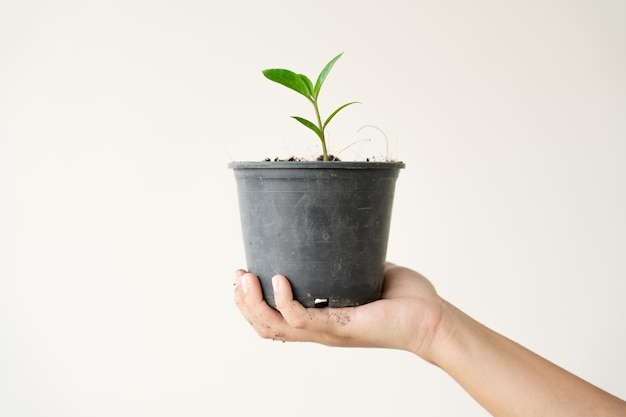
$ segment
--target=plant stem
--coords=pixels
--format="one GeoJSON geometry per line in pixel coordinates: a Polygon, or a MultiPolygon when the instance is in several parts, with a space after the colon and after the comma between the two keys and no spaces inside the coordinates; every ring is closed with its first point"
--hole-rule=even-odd
{"type": "Polygon", "coordinates": [[[325,139],[324,127],[322,123],[320,114],[317,102],[317,100],[313,99],[311,99],[311,100],[313,104],[317,120],[318,127],[320,132],[320,138],[322,145],[323,161],[327,161],[330,159],[329,158],[326,146],[325,139]]]}

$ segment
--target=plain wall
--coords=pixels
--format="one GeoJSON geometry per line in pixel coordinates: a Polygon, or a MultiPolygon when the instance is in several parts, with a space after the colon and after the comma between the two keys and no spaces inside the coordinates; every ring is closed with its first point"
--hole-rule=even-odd
{"type": "Polygon", "coordinates": [[[352,99],[363,103],[342,111],[329,127],[329,147],[345,159],[390,156],[406,163],[397,185],[388,259],[416,269],[432,280],[441,295],[478,320],[619,397],[626,398],[626,283],[626,3],[622,1],[291,1],[109,0],[105,1],[0,1],[0,416],[372,415],[487,416],[486,412],[442,371],[405,352],[338,348],[260,340],[232,303],[232,271],[245,266],[233,175],[225,166],[229,161],[293,155],[310,156],[320,151],[315,137],[288,115],[313,116],[305,99],[262,78],[264,68],[285,67],[314,76],[338,52],[346,52],[333,69],[320,96],[325,113],[352,99]]]}

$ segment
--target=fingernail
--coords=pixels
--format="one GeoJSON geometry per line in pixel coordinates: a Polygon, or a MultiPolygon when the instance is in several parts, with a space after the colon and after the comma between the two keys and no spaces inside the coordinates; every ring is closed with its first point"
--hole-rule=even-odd
{"type": "Polygon", "coordinates": [[[241,285],[243,293],[244,294],[246,294],[248,290],[250,283],[250,278],[246,275],[244,275],[241,279],[241,285]]]}
{"type": "Polygon", "coordinates": [[[276,292],[280,291],[280,287],[281,285],[280,280],[277,275],[272,278],[272,284],[274,292],[276,292]]]}

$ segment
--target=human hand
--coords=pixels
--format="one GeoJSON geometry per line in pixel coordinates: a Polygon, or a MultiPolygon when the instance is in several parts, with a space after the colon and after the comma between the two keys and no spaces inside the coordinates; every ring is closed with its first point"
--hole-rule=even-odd
{"type": "Polygon", "coordinates": [[[235,272],[235,303],[243,315],[262,338],[288,341],[302,341],[319,343],[330,346],[390,348],[410,351],[433,363],[432,347],[438,332],[443,316],[445,301],[438,296],[434,287],[425,277],[410,269],[386,263],[382,299],[357,307],[333,308],[306,308],[294,300],[289,281],[283,276],[277,274],[272,280],[276,304],[276,309],[269,306],[263,299],[260,283],[255,275],[242,270],[235,272]]]}
{"type": "Polygon", "coordinates": [[[335,308],[306,308],[294,300],[290,284],[284,276],[275,276],[272,281],[277,309],[270,307],[263,299],[260,283],[255,275],[242,270],[235,272],[235,302],[241,312],[261,337],[286,341],[308,341],[332,346],[389,348],[409,351],[442,368],[494,416],[524,415],[585,416],[589,415],[626,416],[626,402],[598,388],[479,323],[439,297],[431,283],[415,271],[388,263],[385,267],[382,299],[357,307],[335,308]]]}

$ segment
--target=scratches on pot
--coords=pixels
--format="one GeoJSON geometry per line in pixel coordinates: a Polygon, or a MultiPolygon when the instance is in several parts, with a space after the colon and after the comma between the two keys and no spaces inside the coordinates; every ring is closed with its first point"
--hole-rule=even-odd
{"type": "Polygon", "coordinates": [[[298,207],[305,204],[307,201],[307,194],[305,193],[303,193],[296,203],[292,205],[295,207],[298,207]]]}

